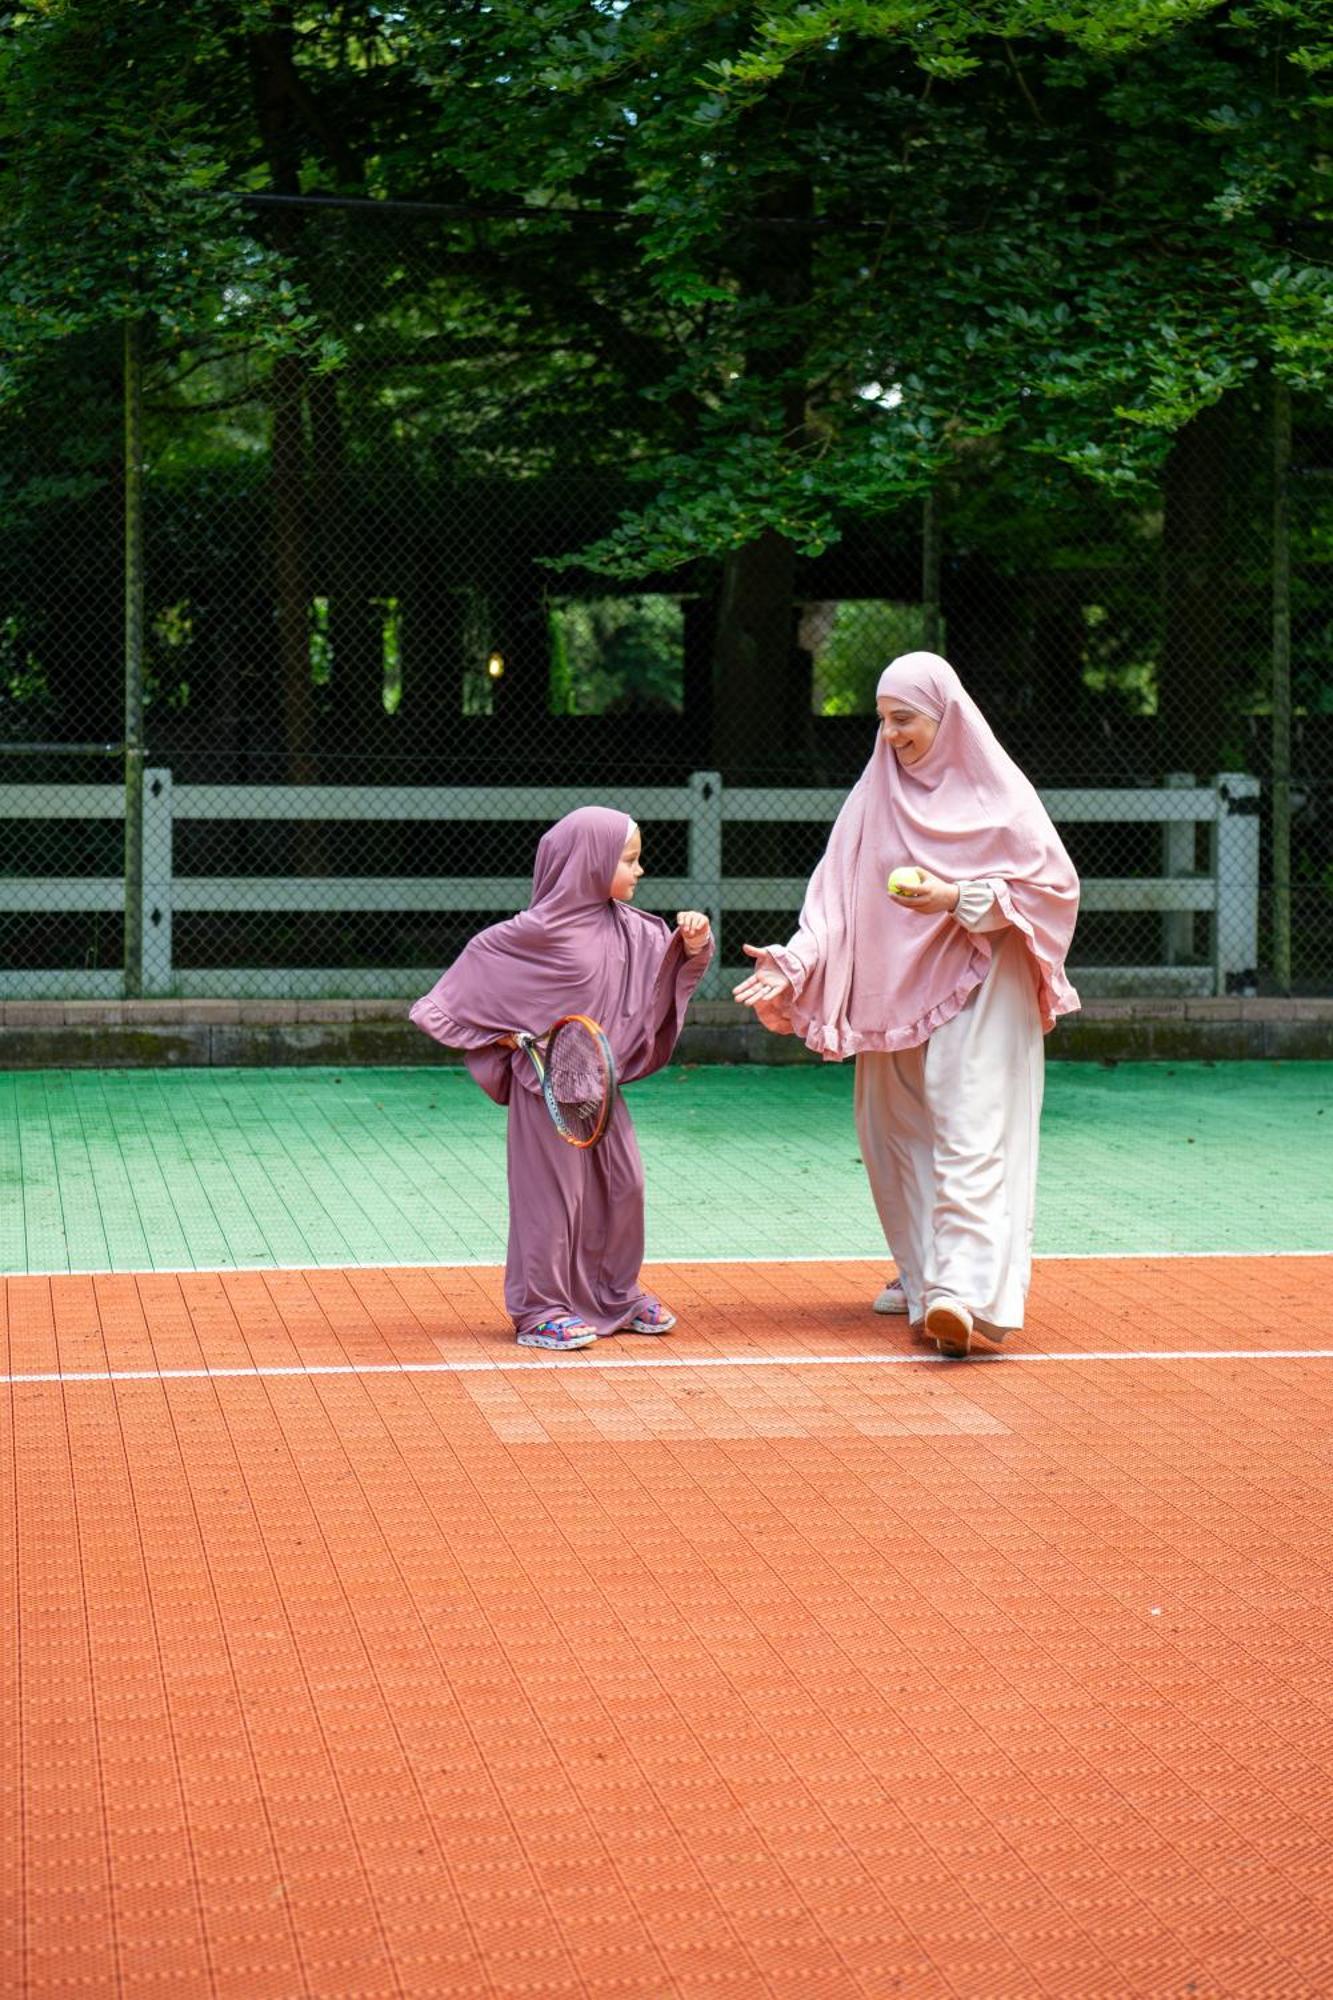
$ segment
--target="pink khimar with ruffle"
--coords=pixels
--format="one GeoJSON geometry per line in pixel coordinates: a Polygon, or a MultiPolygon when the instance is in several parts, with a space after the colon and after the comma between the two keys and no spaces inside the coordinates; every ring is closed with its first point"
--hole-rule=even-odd
{"type": "Polygon", "coordinates": [[[610,900],[610,885],[634,823],[623,811],[590,805],[569,813],[548,830],[537,847],[530,905],[523,913],[477,933],[428,994],[411,1007],[411,1021],[439,1042],[463,1050],[470,1073],[497,1102],[508,1103],[514,1078],[533,1093],[540,1089],[527,1057],[495,1046],[500,1037],[522,1030],[540,1035],[564,1014],[582,1013],[597,1021],[609,1036],[621,1082],[646,1075],[670,1058],[689,996],[711,958],[712,946],[687,961],[681,940],[659,916],[610,900]]]}
{"type": "Polygon", "coordinates": [[[1032,956],[1044,1031],[1080,1004],[1064,970],[1078,909],[1078,875],[1032,785],[1009,757],[951,666],[937,655],[919,651],[898,657],[882,674],[876,692],[939,722],[931,748],[912,766],[903,766],[881,733],[867,768],[845,802],[808,886],[797,933],[786,946],[766,946],[764,955],[793,982],[793,999],[759,1004],[758,1017],[774,1032],[796,1034],[829,1059],[915,1047],[959,1011],[988,970],[992,947],[985,934],[971,934],[950,914],[921,916],[887,895],[887,877],[894,867],[917,864],[948,881],[985,881],[1032,956]]]}

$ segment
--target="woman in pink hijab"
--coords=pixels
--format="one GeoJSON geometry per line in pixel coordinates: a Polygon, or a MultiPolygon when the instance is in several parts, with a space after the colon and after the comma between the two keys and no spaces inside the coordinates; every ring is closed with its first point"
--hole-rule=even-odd
{"type": "MultiPolygon", "coordinates": [[[[744,947],[757,966],[734,991],[774,1032],[795,1033],[828,1059],[856,1058],[855,1108],[861,1150],[882,1224],[895,1255],[911,1321],[947,1355],[996,1350],[1008,1331],[1021,1327],[1029,1284],[1045,1031],[1079,1003],[1063,969],[1078,910],[1078,876],[1044,808],[944,659],[919,651],[894,660],[878,681],[879,740],[867,768],[845,803],[809,885],[797,933],[786,946],[744,947]],[[922,873],[918,887],[903,896],[886,893],[891,870],[914,866],[922,873]]],[[[876,1306],[895,1309],[887,1287],[876,1306]]]]}
{"type": "Polygon", "coordinates": [[[699,912],[680,912],[674,933],[660,917],[630,907],[642,871],[640,830],[625,813],[591,805],[557,821],[538,844],[529,909],[478,934],[410,1014],[414,1023],[443,1044],[463,1049],[471,1074],[495,1101],[508,1106],[509,1237],[504,1297],[520,1344],[574,1351],[613,1333],[665,1334],[675,1317],[639,1285],[644,1243],[644,1177],[632,1120],[619,1094],[606,1134],[594,1149],[576,1150],[561,1139],[549,1118],[531,1062],[508,1041],[517,1030],[541,1034],[560,1016],[579,1012],[597,1020],[609,1037],[621,1083],[645,1076],[669,1061],[689,999],[713,952],[709,920],[699,912]]]}

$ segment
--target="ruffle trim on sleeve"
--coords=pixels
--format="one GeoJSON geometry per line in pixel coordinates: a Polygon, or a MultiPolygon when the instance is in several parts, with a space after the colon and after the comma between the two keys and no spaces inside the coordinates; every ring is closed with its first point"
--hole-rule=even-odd
{"type": "Polygon", "coordinates": [[[432,994],[427,994],[415,1002],[409,1011],[409,1020],[425,1033],[445,1046],[474,1050],[493,1044],[496,1039],[494,1034],[466,1028],[446,1014],[432,994]]]}
{"type": "Polygon", "coordinates": [[[1011,925],[1021,936],[1038,969],[1038,1003],[1043,1033],[1049,1033],[1059,1017],[1081,1010],[1081,1002],[1061,963],[1057,965],[1044,956],[1039,949],[1031,923],[1016,909],[1007,883],[997,877],[992,883],[999,903],[1011,925]]]}
{"type": "MultiPolygon", "coordinates": [[[[786,1031],[801,1034],[807,1047],[828,1061],[841,1061],[865,1053],[894,1053],[923,1044],[940,1027],[957,1015],[985,976],[985,965],[976,968],[950,993],[914,1022],[894,1030],[865,1032],[833,1023],[801,1022],[798,1007],[793,1010],[793,1025],[786,1031]]],[[[988,964],[989,949],[984,953],[988,964]]]]}
{"type": "MultiPolygon", "coordinates": [[[[986,932],[968,932],[977,953],[966,975],[953,990],[912,1023],[887,1031],[858,1031],[838,1022],[817,1020],[801,1007],[800,996],[810,974],[800,957],[783,946],[764,946],[760,963],[767,959],[790,980],[795,991],[790,999],[758,1002],[753,1012],[769,1032],[799,1036],[811,1051],[830,1061],[842,1061],[863,1053],[892,1053],[920,1045],[957,1014],[986,975],[993,950],[986,932]]],[[[1038,970],[1038,1005],[1043,1033],[1050,1032],[1059,1017],[1079,1010],[1080,1000],[1062,967],[1042,955],[1031,924],[1015,907],[1008,885],[999,878],[986,878],[985,884],[1012,928],[1019,933],[1038,970]]]]}

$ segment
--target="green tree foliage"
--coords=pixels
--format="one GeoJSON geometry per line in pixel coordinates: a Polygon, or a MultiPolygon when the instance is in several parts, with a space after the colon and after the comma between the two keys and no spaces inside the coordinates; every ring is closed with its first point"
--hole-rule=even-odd
{"type": "Polygon", "coordinates": [[[1324,6],[1291,0],[1096,0],[1096,4],[800,4],[753,15],[695,0],[617,7],[556,0],[532,11],[500,5],[476,24],[441,104],[507,103],[510,116],[484,124],[474,143],[477,180],[494,190],[630,204],[644,220],[645,266],[678,339],[678,365],[664,390],[692,412],[686,435],[642,466],[653,496],[598,548],[596,561],[625,574],[743,545],[770,530],[815,553],[837,532],[840,515],[881,511],[999,439],[1038,495],[1044,460],[1129,492],[1159,470],[1174,433],[1259,368],[1275,367],[1297,390],[1325,394],[1333,348],[1333,269],[1321,259],[1328,216],[1333,25],[1324,6]],[[807,281],[784,295],[780,277],[805,260],[807,281]]]}
{"type": "Polygon", "coordinates": [[[558,714],[639,714],[680,712],[682,700],[682,613],[677,600],[657,595],[556,601],[551,608],[551,710],[558,714]]]}
{"type": "MultiPolygon", "coordinates": [[[[298,226],[260,226],[235,196],[266,187],[633,213],[633,228],[571,234],[553,215],[518,285],[477,239],[455,244],[441,271],[448,311],[409,273],[384,270],[385,313],[429,312],[452,340],[556,333],[604,366],[552,365],[557,401],[581,375],[588,408],[605,407],[628,349],[656,407],[625,410],[651,499],[600,550],[600,564],[630,574],[741,545],[770,528],[815,551],[850,512],[881,510],[997,436],[1019,453],[1127,486],[1159,464],[1172,432],[1259,366],[1275,365],[1297,390],[1326,391],[1333,345],[1333,271],[1319,259],[1328,218],[1333,21],[1318,0],[855,1],[740,10],[709,0],[422,1],[402,11],[353,0],[334,9],[253,0],[27,0],[0,21],[1,348],[17,362],[48,341],[136,314],[185,345],[229,333],[306,348],[319,366],[343,359],[337,289],[366,273],[303,254],[298,226]]],[[[537,429],[542,388],[529,384],[510,428],[519,449],[537,429]]]]}
{"type": "MultiPolygon", "coordinates": [[[[316,491],[330,522],[367,480],[440,495],[481,477],[569,491],[574,465],[601,509],[577,567],[638,582],[690,564],[723,571],[722,618],[792,595],[792,564],[932,486],[949,494],[953,547],[1021,565],[1037,538],[1101,522],[1099,493],[1145,510],[1176,436],[1273,369],[1307,399],[1326,399],[1333,343],[1333,270],[1327,255],[1333,19],[1322,0],[813,0],[742,9],[713,0],[425,0],[395,10],[368,0],[28,0],[0,11],[0,386],[30,431],[7,454],[2,506],[34,523],[105,481],[116,407],[104,336],[131,315],[150,329],[150,415],[158,486],[255,492],[266,453],[283,557],[288,683],[307,661],[311,563],[298,499],[316,491]],[[245,200],[257,195],[334,195],[435,203],[415,237],[245,200]],[[501,253],[477,207],[523,209],[523,257],[501,253]],[[44,414],[59,411],[61,450],[52,457],[44,414]]],[[[777,621],[747,645],[785,672],[787,637],[777,621]]],[[[1144,641],[1119,674],[1144,703],[1144,641]]],[[[331,630],[331,693],[346,649],[331,630]]]]}
{"type": "Polygon", "coordinates": [[[134,318],[170,339],[234,333],[280,341],[311,333],[312,325],[281,265],[246,228],[236,198],[236,164],[202,80],[221,52],[214,9],[200,1],[35,0],[7,11],[0,37],[0,232],[6,274],[0,289],[0,396],[18,397],[25,364],[38,364],[45,346],[134,318]]]}
{"type": "Polygon", "coordinates": [[[886,661],[925,644],[920,607],[873,600],[851,600],[826,604],[812,603],[803,608],[802,635],[814,658],[814,706],[823,715],[875,714],[875,685],[886,661]]]}

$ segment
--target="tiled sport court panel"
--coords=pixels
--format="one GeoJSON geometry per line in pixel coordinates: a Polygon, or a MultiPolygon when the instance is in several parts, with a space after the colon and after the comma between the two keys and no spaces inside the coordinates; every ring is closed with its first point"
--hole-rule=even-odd
{"type": "Polygon", "coordinates": [[[224,1996],[634,1996],[634,2000],[916,1996],[1322,1996],[1333,1987],[1333,1716],[1327,1517],[1333,1382],[1328,1260],[1044,1263],[1029,1328],[1011,1359],[943,1364],[865,1309],[880,1265],[682,1266],[653,1274],[683,1317],[670,1341],[612,1341],[572,1358],[517,1351],[505,1330],[494,1269],[11,1279],[4,1285],[4,1538],[0,1735],[21,1776],[4,1801],[4,1877],[16,1890],[0,1974],[4,1994],[224,1996]]]}
{"type": "MultiPolygon", "coordinates": [[[[0,1270],[121,1270],[500,1261],[505,1248],[505,1118],[460,1069],[211,1071],[9,1072],[0,1084],[0,1270]]],[[[1081,1065],[1048,1065],[1037,1247],[1044,1255],[1296,1251],[1328,1247],[1327,1190],[1333,1183],[1333,1064],[1081,1065]]],[[[882,1240],[856,1150],[849,1064],[789,1068],[671,1068],[630,1091],[648,1174],[648,1251],[657,1257],[874,1256],[882,1240]]]]}

